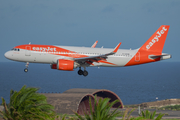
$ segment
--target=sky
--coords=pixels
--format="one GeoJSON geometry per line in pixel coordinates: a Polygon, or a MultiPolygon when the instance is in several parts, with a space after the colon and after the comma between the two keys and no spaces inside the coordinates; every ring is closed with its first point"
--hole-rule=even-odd
{"type": "Polygon", "coordinates": [[[0,62],[11,62],[4,57],[4,53],[9,50],[18,45],[31,43],[32,44],[54,45],[77,46],[91,47],[93,43],[97,40],[99,41],[96,47],[113,48],[120,42],[122,42],[120,49],[135,49],[141,47],[158,28],[162,25],[170,25],[170,27],[163,50],[164,53],[172,54],[172,58],[165,61],[174,62],[180,62],[179,48],[180,44],[179,36],[180,34],[180,0],[0,0],[0,62]]]}

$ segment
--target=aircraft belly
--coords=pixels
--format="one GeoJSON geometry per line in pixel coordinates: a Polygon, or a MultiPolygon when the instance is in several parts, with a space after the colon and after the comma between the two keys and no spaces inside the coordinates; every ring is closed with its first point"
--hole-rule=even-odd
{"type": "Polygon", "coordinates": [[[116,67],[120,67],[125,66],[128,62],[129,61],[131,60],[131,57],[115,57],[111,58],[108,58],[107,61],[116,65],[110,65],[116,67]]]}
{"type": "Polygon", "coordinates": [[[53,63],[53,59],[55,55],[51,54],[43,53],[35,53],[33,57],[34,61],[32,62],[39,63],[50,63],[48,64],[53,63]]]}
{"type": "Polygon", "coordinates": [[[95,66],[112,67],[122,67],[126,65],[131,59],[131,56],[130,58],[124,57],[115,57],[117,58],[112,57],[110,58],[108,58],[107,61],[101,62],[103,61],[96,63],[98,62],[94,62],[92,66],[91,64],[92,67],[95,66]]]}

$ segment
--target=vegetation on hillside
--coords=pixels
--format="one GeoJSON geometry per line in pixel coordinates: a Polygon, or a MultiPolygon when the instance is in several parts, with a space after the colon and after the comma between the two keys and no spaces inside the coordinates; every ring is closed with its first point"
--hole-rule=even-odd
{"type": "Polygon", "coordinates": [[[175,110],[180,111],[180,105],[170,105],[172,106],[167,106],[159,108],[157,109],[164,110],[175,110]]]}

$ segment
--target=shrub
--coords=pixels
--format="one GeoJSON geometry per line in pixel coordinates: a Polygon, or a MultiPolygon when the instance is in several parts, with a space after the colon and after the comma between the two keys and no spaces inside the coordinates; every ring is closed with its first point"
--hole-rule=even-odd
{"type": "Polygon", "coordinates": [[[6,102],[3,97],[2,99],[2,103],[4,107],[5,110],[4,111],[0,111],[0,113],[3,117],[4,119],[11,120],[20,120],[25,119],[23,120],[30,119],[37,119],[41,120],[48,119],[54,119],[55,117],[55,112],[53,111],[54,107],[52,105],[48,104],[47,105],[46,97],[43,95],[38,94],[37,91],[40,89],[36,88],[32,88],[30,87],[26,88],[26,86],[23,86],[20,91],[16,92],[18,91],[11,90],[10,93],[10,102],[7,106],[6,103],[6,102]]]}
{"type": "Polygon", "coordinates": [[[119,101],[117,100],[116,100],[111,103],[109,103],[110,99],[108,98],[103,99],[99,99],[98,103],[97,101],[97,96],[95,96],[95,101],[92,108],[91,99],[92,98],[89,98],[90,112],[90,113],[83,112],[85,113],[85,116],[84,117],[80,115],[77,113],[74,114],[81,120],[113,120],[117,118],[119,115],[120,117],[120,112],[115,109],[114,111],[110,112],[111,107],[119,101]],[[92,109],[93,107],[94,109],[94,110],[92,109]]]}
{"type": "Polygon", "coordinates": [[[145,112],[143,111],[141,112],[141,116],[146,119],[151,119],[155,120],[153,119],[157,120],[159,120],[165,115],[160,113],[156,118],[156,119],[155,118],[156,112],[155,110],[152,114],[150,111],[146,110],[145,112]]]}

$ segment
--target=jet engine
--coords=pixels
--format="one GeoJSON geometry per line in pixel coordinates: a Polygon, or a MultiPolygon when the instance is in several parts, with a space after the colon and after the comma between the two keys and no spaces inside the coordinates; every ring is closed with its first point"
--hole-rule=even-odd
{"type": "Polygon", "coordinates": [[[68,71],[73,71],[73,69],[78,67],[77,63],[75,61],[71,60],[62,59],[58,59],[57,62],[57,64],[51,64],[51,69],[54,69],[68,71]]]}

